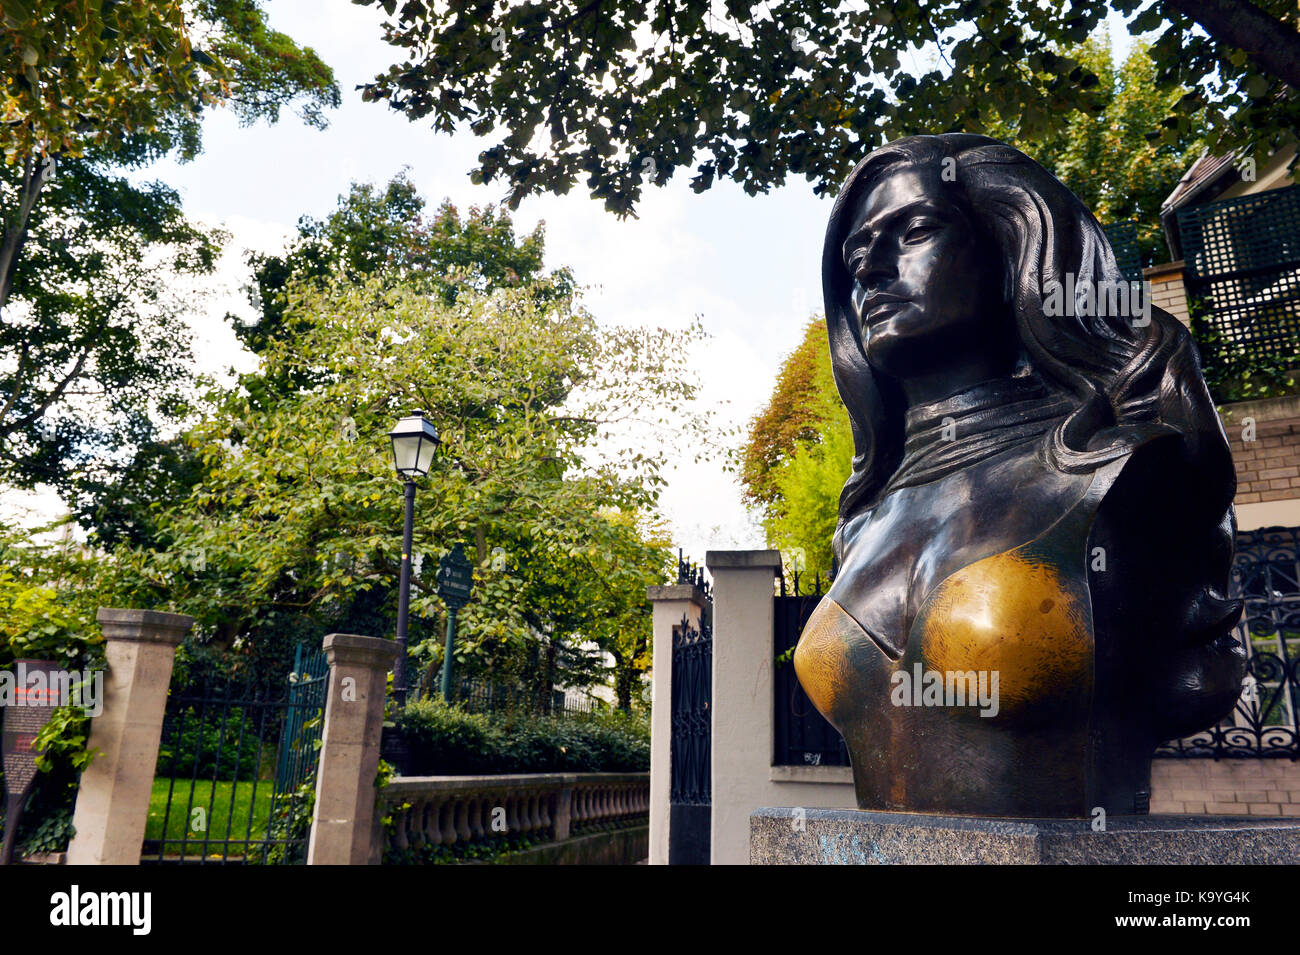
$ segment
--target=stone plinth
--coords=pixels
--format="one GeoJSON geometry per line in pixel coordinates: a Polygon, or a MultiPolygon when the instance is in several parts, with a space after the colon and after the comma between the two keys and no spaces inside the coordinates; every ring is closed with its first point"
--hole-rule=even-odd
{"type": "Polygon", "coordinates": [[[1004,819],[840,810],[763,808],[750,815],[750,863],[755,864],[1291,864],[1300,863],[1300,820],[1201,816],[1110,817],[1104,831],[1094,831],[1089,820],[1004,819]]]}

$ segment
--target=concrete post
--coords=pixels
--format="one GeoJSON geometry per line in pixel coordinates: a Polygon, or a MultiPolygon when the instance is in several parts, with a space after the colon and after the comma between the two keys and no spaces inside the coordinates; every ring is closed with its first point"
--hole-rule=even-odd
{"type": "Polygon", "coordinates": [[[673,637],[685,616],[692,627],[698,628],[706,599],[702,591],[691,583],[650,587],[647,593],[653,607],[651,691],[652,698],[649,833],[649,865],[667,865],[669,856],[669,802],[671,778],[671,717],[672,689],[671,682],[673,637]]]}
{"type": "Polygon", "coordinates": [[[711,864],[748,864],[749,814],[768,798],[773,750],[773,682],[774,580],[781,572],[781,557],[776,550],[708,551],[705,564],[713,578],[713,640],[711,864]]]}
{"type": "Polygon", "coordinates": [[[97,618],[106,639],[106,668],[103,710],[92,720],[88,747],[101,751],[82,774],[73,819],[75,834],[68,848],[68,864],[139,865],[175,649],[192,627],[192,616],[148,610],[99,608],[97,618]]]}
{"type": "Polygon", "coordinates": [[[357,635],[336,633],[325,636],[323,645],[330,671],[317,781],[316,800],[308,852],[308,865],[371,865],[383,849],[377,842],[375,779],[377,775],[386,690],[386,675],[397,657],[398,645],[392,640],[357,635]]]}

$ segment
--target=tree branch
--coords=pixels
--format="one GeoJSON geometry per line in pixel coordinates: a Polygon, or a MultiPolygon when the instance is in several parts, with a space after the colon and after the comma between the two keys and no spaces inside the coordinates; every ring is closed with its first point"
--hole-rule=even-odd
{"type": "Polygon", "coordinates": [[[19,196],[18,207],[12,220],[7,215],[0,244],[0,317],[2,317],[12,285],[12,281],[22,247],[26,239],[29,220],[46,177],[46,164],[29,158],[25,161],[22,185],[19,196]]]}
{"type": "Polygon", "coordinates": [[[29,426],[42,416],[49,407],[61,398],[64,392],[68,387],[80,374],[90,354],[88,346],[81,354],[72,369],[31,413],[14,421],[12,425],[6,425],[0,420],[0,437],[5,437],[10,434],[29,426]]]}
{"type": "Polygon", "coordinates": [[[1287,24],[1275,18],[1246,0],[1166,0],[1167,6],[1187,17],[1202,27],[1214,38],[1243,51],[1264,71],[1282,80],[1295,90],[1300,90],[1300,33],[1287,24]]]}
{"type": "Polygon", "coordinates": [[[22,389],[25,376],[25,369],[30,353],[29,343],[25,341],[20,344],[20,354],[12,390],[0,412],[0,441],[4,440],[8,433],[4,426],[5,422],[12,407],[22,389]]]}

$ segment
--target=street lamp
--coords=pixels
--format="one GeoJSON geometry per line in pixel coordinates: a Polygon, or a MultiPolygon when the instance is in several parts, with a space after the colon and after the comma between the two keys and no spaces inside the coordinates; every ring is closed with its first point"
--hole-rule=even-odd
{"type": "Polygon", "coordinates": [[[396,634],[399,650],[394,675],[394,699],[400,707],[406,703],[407,632],[414,512],[415,478],[427,474],[440,439],[432,423],[425,418],[422,410],[416,410],[409,416],[399,420],[389,435],[392,445],[394,464],[397,473],[405,479],[405,509],[399,592],[397,630],[396,634]]]}

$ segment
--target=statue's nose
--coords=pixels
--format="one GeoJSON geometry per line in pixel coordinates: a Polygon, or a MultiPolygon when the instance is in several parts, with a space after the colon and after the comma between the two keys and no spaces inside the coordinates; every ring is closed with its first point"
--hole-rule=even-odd
{"type": "Polygon", "coordinates": [[[882,290],[897,277],[897,269],[894,260],[876,252],[864,258],[855,275],[856,280],[863,289],[869,293],[882,290]]]}

